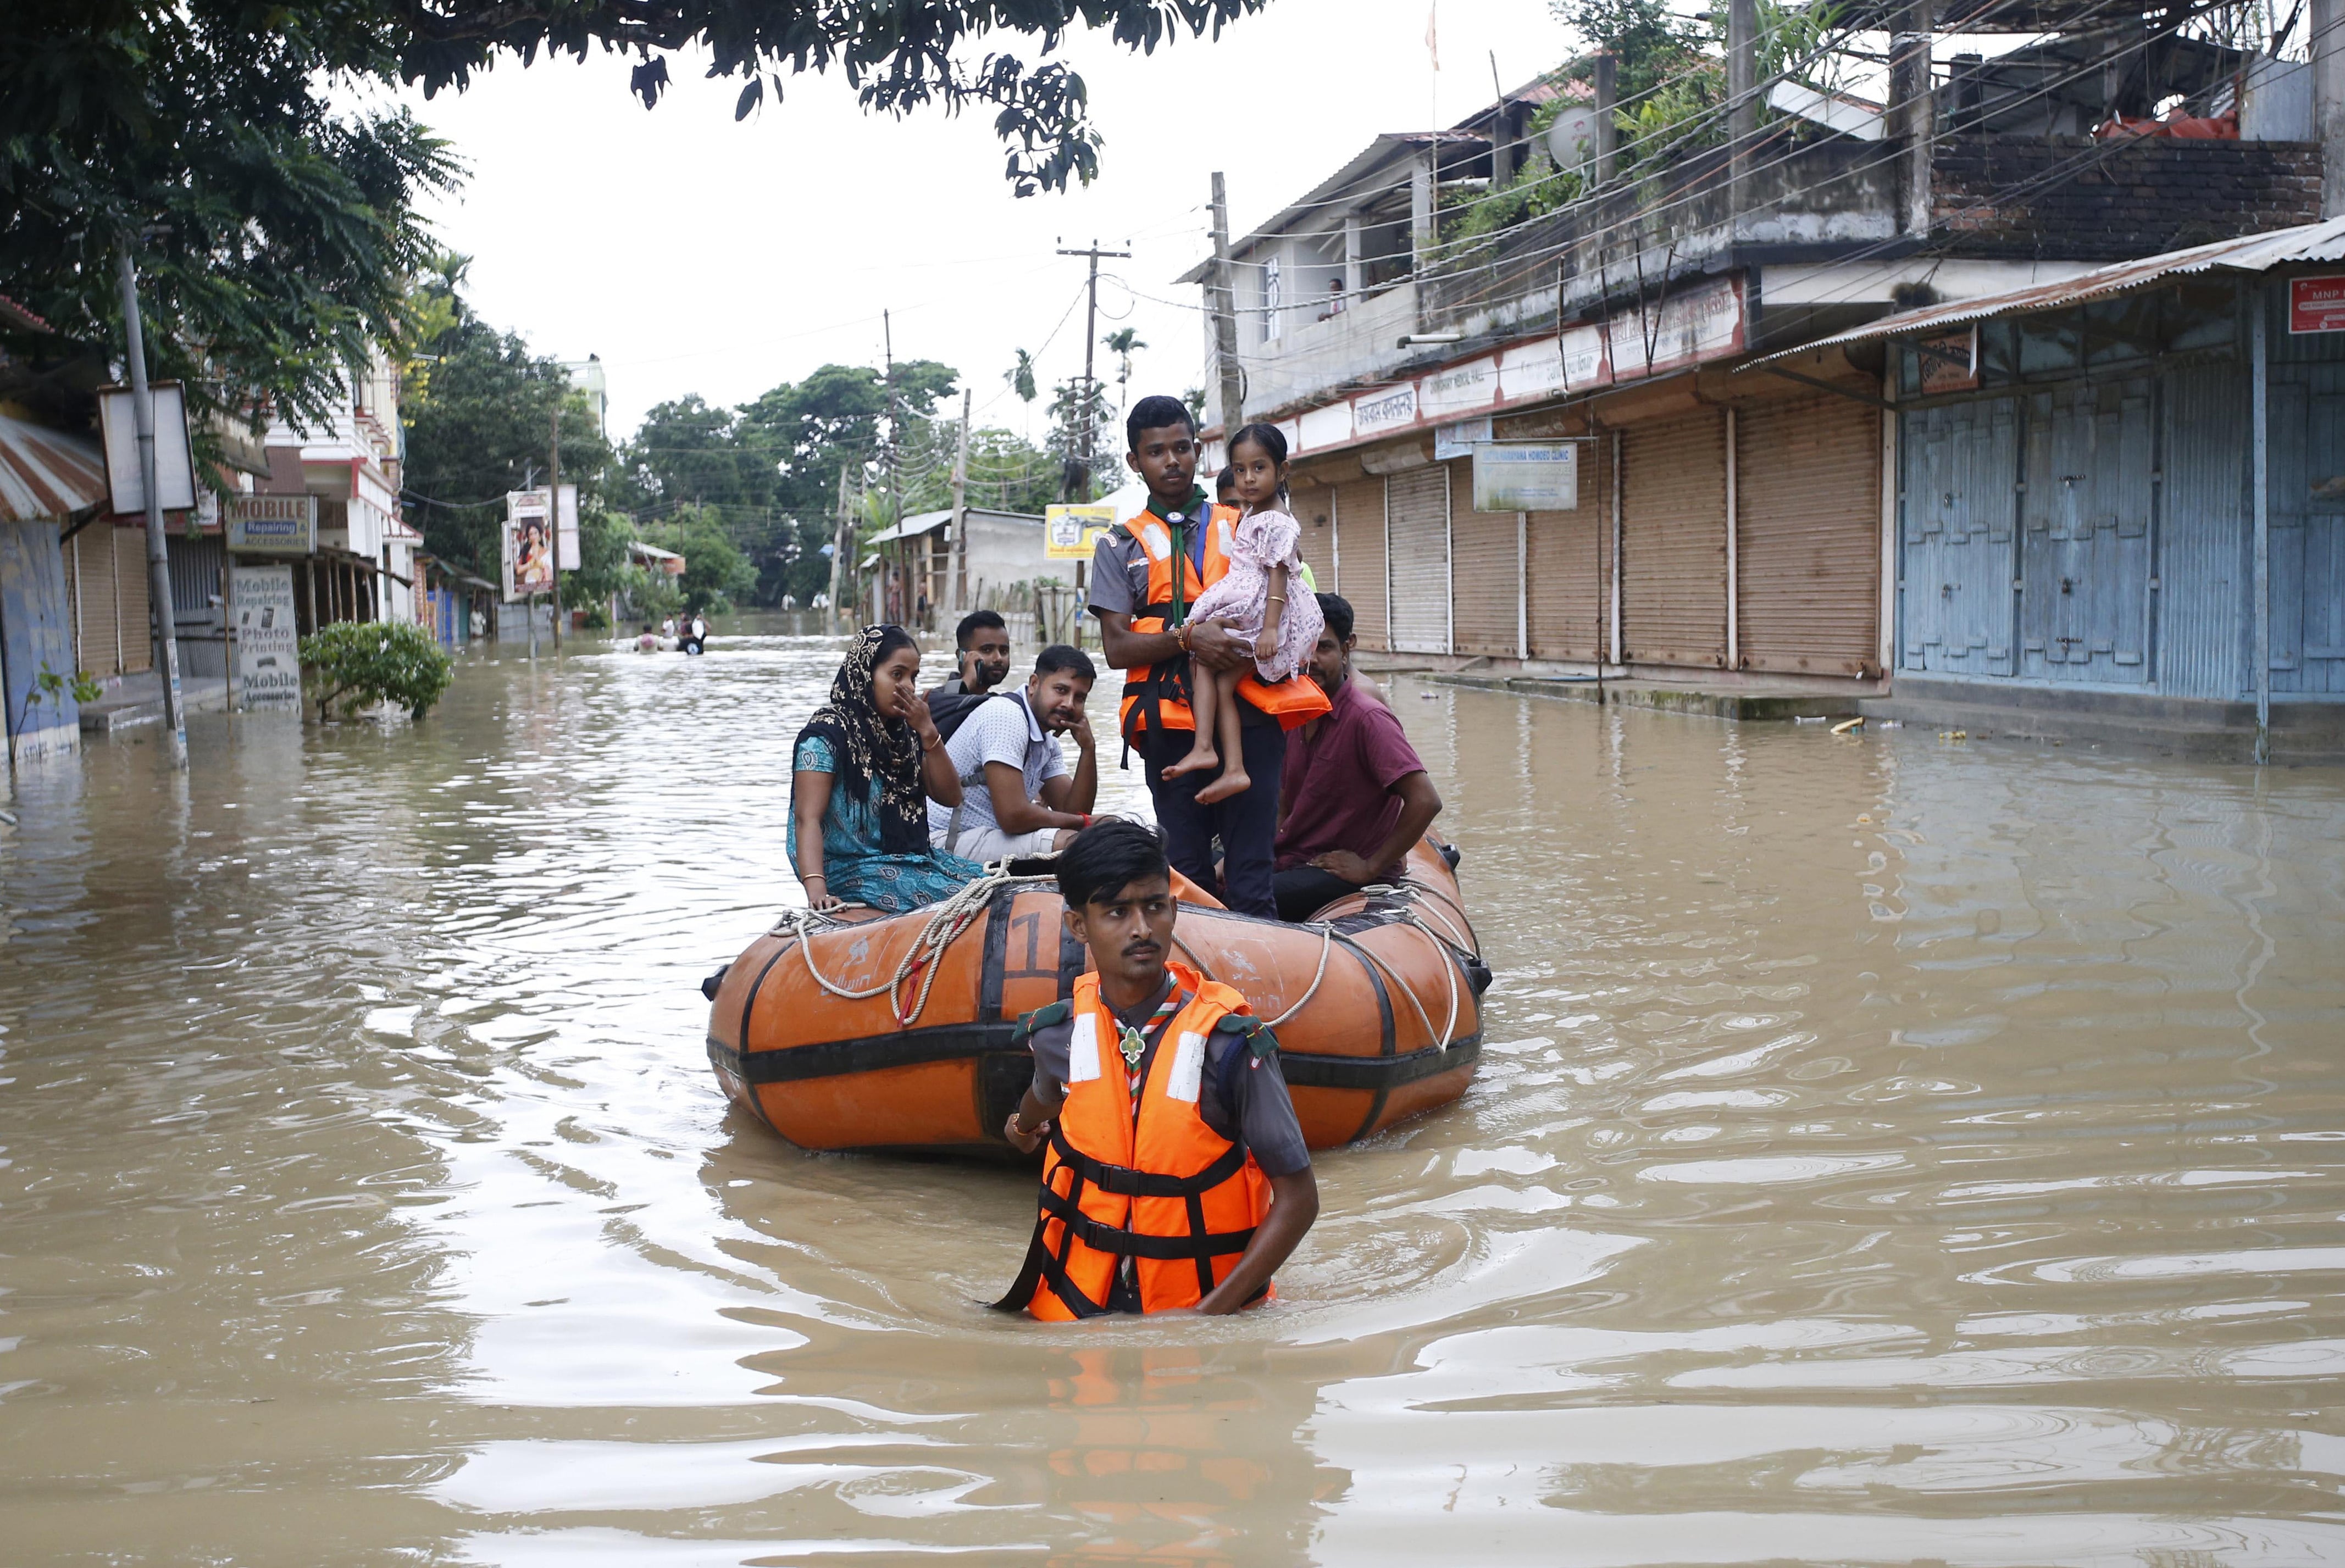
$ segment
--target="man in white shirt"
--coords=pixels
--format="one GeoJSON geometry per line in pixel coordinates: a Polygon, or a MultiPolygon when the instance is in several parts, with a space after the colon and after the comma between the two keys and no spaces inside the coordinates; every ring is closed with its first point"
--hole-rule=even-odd
{"type": "Polygon", "coordinates": [[[980,862],[1051,853],[1090,823],[1097,791],[1097,750],[1083,708],[1097,673],[1088,656],[1073,647],[1054,644],[1043,650],[1028,682],[1019,690],[992,696],[973,708],[947,743],[948,754],[963,785],[961,804],[948,808],[931,801],[928,807],[930,841],[939,850],[980,862]],[[1071,733],[1080,753],[1077,766],[1070,773],[1057,736],[1071,733]]]}

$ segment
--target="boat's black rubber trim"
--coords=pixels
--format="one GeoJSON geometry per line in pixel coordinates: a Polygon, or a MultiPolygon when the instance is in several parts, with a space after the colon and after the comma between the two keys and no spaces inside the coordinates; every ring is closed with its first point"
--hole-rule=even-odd
{"type": "MultiPolygon", "coordinates": [[[[1393,1001],[1379,966],[1347,936],[1339,933],[1334,941],[1359,963],[1368,979],[1377,1001],[1380,1017],[1379,1059],[1394,1059],[1396,1054],[1396,1022],[1393,1001]]],[[[1373,1090],[1371,1100],[1362,1122],[1347,1141],[1354,1141],[1373,1132],[1386,1108],[1389,1085],[1380,1080],[1357,1085],[1373,1090]]],[[[1290,1085],[1297,1081],[1290,1073],[1287,1077],[1290,1085]]]]}
{"type": "MultiPolygon", "coordinates": [[[[939,1061],[980,1057],[993,1053],[1024,1053],[1014,1042],[1014,1024],[946,1025],[878,1037],[802,1046],[777,1051],[740,1053],[710,1036],[706,1045],[712,1063],[754,1085],[807,1080],[939,1061]]],[[[1481,1042],[1479,1034],[1453,1042],[1447,1051],[1429,1047],[1404,1055],[1354,1058],[1281,1050],[1278,1061],[1287,1082],[1294,1086],[1382,1091],[1469,1064],[1478,1058],[1481,1042]]]]}
{"type": "MultiPolygon", "coordinates": [[[[748,1040],[750,1018],[756,998],[772,970],[791,949],[796,941],[805,940],[802,936],[784,943],[760,970],[746,992],[742,1007],[737,1039],[745,1044],[748,1040]]],[[[720,1048],[726,1050],[732,1060],[735,1072],[754,1087],[756,1080],[740,1072],[738,1063],[747,1054],[739,1047],[721,1047],[712,1035],[709,1042],[712,1061],[720,1066],[726,1065],[717,1057],[720,1048]]],[[[773,1122],[754,1093],[750,1098],[758,1118],[771,1127],[773,1122]]]]}
{"type": "Polygon", "coordinates": [[[1007,886],[996,890],[989,899],[986,910],[987,926],[983,940],[981,964],[981,990],[978,1018],[990,1022],[1002,1018],[1010,913],[1014,901],[1015,890],[1007,886]]]}
{"type": "Polygon", "coordinates": [[[1015,1037],[1015,1022],[943,1025],[871,1037],[808,1044],[778,1050],[741,1053],[710,1037],[707,1047],[713,1061],[753,1085],[795,1081],[866,1072],[944,1060],[973,1058],[990,1052],[1025,1052],[1015,1037]]]}
{"type": "MultiPolygon", "coordinates": [[[[1281,1050],[1280,1065],[1289,1086],[1375,1091],[1376,1114],[1380,1116],[1388,1090],[1477,1062],[1482,1044],[1479,1034],[1453,1042],[1447,1050],[1430,1047],[1395,1057],[1355,1057],[1308,1055],[1281,1050]]],[[[1374,1128],[1374,1115],[1352,1136],[1355,1140],[1374,1128]]]]}

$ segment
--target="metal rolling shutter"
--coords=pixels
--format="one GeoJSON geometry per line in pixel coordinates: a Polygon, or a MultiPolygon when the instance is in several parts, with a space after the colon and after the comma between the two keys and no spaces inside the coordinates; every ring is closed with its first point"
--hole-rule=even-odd
{"type": "Polygon", "coordinates": [[[1362,479],[1336,488],[1334,524],[1337,536],[1337,568],[1334,591],[1354,606],[1357,643],[1363,649],[1384,651],[1389,647],[1387,633],[1385,525],[1385,483],[1379,479],[1362,479]]]}
{"type": "Polygon", "coordinates": [[[1396,652],[1446,654],[1450,649],[1450,602],[1449,481],[1446,466],[1436,465],[1391,476],[1386,481],[1391,647],[1396,652]]]}
{"type": "Polygon", "coordinates": [[[1300,491],[1294,498],[1293,514],[1300,526],[1299,554],[1312,572],[1320,591],[1335,592],[1335,489],[1322,486],[1300,491]]]}
{"type": "Polygon", "coordinates": [[[1740,648],[1743,665],[1751,670],[1856,675],[1872,673],[1878,657],[1881,511],[1881,414],[1865,405],[1827,394],[1744,410],[1737,418],[1740,648]]]}
{"type": "Polygon", "coordinates": [[[1522,582],[1517,512],[1482,513],[1473,511],[1471,461],[1449,462],[1453,592],[1452,622],[1454,652],[1508,656],[1519,654],[1519,598],[1522,582]]]}
{"type": "Polygon", "coordinates": [[[1725,436],[1723,410],[1705,411],[1631,430],[1625,434],[1622,564],[1624,569],[1622,622],[1624,657],[1636,663],[1717,668],[1725,658],[1725,436]]]}
{"type": "Polygon", "coordinates": [[[1572,511],[1532,511],[1528,525],[1528,620],[1532,656],[1544,659],[1597,660],[1609,651],[1604,615],[1609,605],[1611,487],[1610,437],[1607,434],[1581,446],[1579,506],[1572,511]]]}
{"type": "Polygon", "coordinates": [[[101,522],[86,527],[65,546],[68,571],[68,601],[73,614],[76,652],[79,672],[96,679],[109,678],[121,673],[116,629],[116,600],[112,529],[101,522]]]}
{"type": "Polygon", "coordinates": [[[104,531],[111,533],[114,555],[117,630],[121,670],[127,673],[143,673],[153,668],[153,630],[150,620],[146,530],[142,528],[115,528],[104,531]]]}

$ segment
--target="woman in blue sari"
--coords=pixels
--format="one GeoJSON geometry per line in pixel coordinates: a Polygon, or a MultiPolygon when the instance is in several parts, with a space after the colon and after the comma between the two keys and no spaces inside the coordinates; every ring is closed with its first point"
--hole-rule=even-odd
{"type": "Polygon", "coordinates": [[[787,850],[814,909],[826,910],[854,903],[893,915],[940,901],[982,873],[982,865],[931,848],[928,836],[927,801],[930,795],[947,807],[959,804],[961,786],[917,684],[920,655],[911,637],[898,625],[868,626],[834,679],[828,701],[811,716],[796,743],[787,850]]]}

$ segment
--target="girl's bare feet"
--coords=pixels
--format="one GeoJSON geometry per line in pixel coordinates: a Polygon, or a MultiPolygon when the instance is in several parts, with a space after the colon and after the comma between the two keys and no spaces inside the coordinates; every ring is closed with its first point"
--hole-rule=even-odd
{"type": "Polygon", "coordinates": [[[1251,788],[1251,778],[1241,769],[1233,766],[1223,770],[1220,777],[1199,791],[1194,798],[1199,804],[1212,804],[1243,793],[1251,788]]]}
{"type": "Polygon", "coordinates": [[[1162,768],[1161,772],[1162,777],[1175,777],[1196,772],[1214,770],[1220,766],[1220,759],[1216,751],[1211,746],[1196,745],[1180,760],[1162,768]]]}

